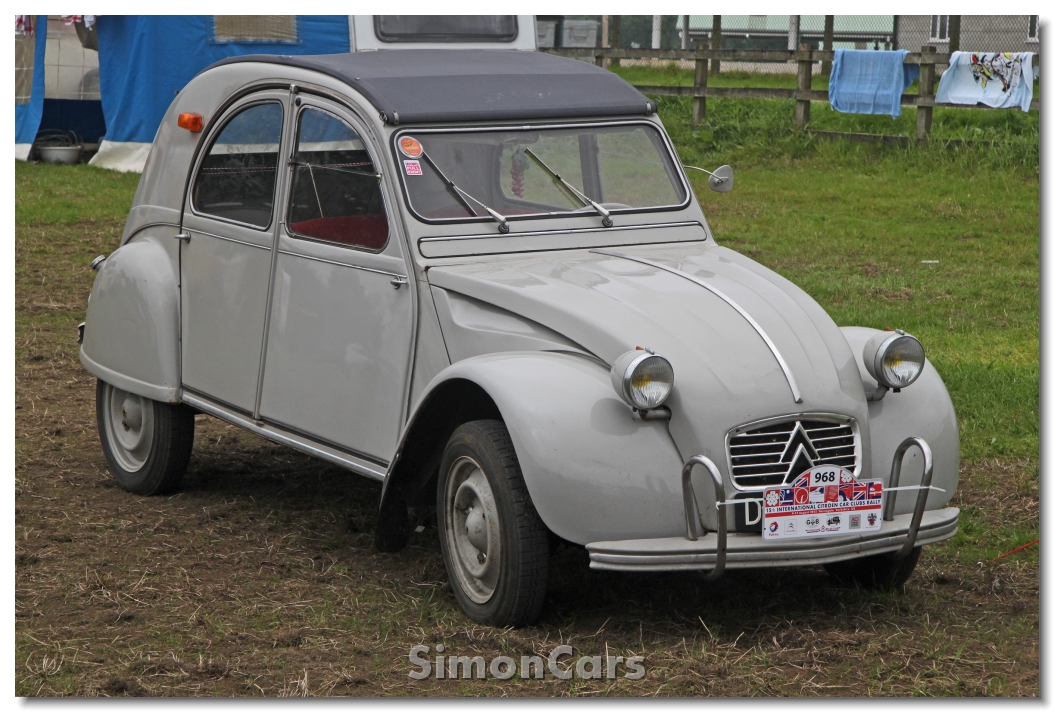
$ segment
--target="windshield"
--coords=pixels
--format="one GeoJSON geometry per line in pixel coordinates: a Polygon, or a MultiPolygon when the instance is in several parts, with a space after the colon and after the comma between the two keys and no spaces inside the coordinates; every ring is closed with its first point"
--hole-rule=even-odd
{"type": "Polygon", "coordinates": [[[503,130],[459,132],[434,132],[407,130],[394,139],[411,210],[427,221],[459,222],[493,220],[482,206],[459,197],[459,189],[512,221],[518,218],[569,215],[598,219],[598,211],[583,196],[605,208],[613,217],[625,212],[680,208],[686,203],[687,193],[660,132],[651,125],[633,124],[528,130],[503,130]]]}

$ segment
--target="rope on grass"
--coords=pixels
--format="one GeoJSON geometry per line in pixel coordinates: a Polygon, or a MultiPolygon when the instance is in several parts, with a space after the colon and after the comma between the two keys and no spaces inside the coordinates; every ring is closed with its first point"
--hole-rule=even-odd
{"type": "Polygon", "coordinates": [[[987,566],[1001,559],[1023,550],[1028,548],[1039,543],[1040,540],[1037,537],[1037,539],[1018,547],[995,558],[988,562],[987,561],[987,566]]]}

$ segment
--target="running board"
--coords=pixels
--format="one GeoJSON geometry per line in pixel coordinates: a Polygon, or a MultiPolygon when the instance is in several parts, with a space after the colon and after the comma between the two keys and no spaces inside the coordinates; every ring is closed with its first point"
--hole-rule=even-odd
{"type": "Polygon", "coordinates": [[[258,435],[266,439],[292,448],[378,481],[384,481],[387,471],[378,469],[378,465],[340,450],[328,445],[322,444],[266,423],[259,423],[245,416],[226,408],[189,394],[184,390],[181,401],[205,413],[211,415],[258,435]]]}

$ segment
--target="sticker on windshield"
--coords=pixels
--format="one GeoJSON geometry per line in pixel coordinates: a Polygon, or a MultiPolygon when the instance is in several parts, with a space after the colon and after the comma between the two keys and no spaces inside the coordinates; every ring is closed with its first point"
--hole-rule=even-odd
{"type": "Polygon", "coordinates": [[[423,175],[420,162],[416,160],[404,160],[403,162],[406,175],[416,175],[418,176],[423,175]]]}
{"type": "Polygon", "coordinates": [[[398,142],[400,151],[409,158],[414,159],[420,158],[423,153],[423,148],[417,139],[409,136],[403,136],[398,142]]]}

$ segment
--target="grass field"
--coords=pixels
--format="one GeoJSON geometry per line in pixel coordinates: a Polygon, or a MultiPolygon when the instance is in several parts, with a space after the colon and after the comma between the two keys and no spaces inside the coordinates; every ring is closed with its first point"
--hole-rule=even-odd
{"type": "Polygon", "coordinates": [[[877,147],[812,141],[781,122],[793,102],[711,102],[710,124],[690,127],[687,101],[663,101],[662,115],[685,161],[709,167],[730,161],[737,169],[735,191],[719,195],[695,185],[718,241],[778,271],[811,293],[840,324],[904,328],[919,336],[948,386],[959,417],[963,457],[960,489],[952,503],[962,509],[959,534],[947,544],[929,546],[905,591],[893,594],[834,588],[821,568],[731,573],[711,584],[692,574],[626,575],[591,571],[581,550],[564,548],[555,555],[545,611],[537,627],[499,631],[474,624],[462,615],[445,580],[435,529],[426,516],[404,552],[386,556],[371,549],[380,486],[200,415],[194,454],[182,491],[172,497],[141,499],[115,488],[94,433],[94,380],[78,365],[75,333],[94,274],[86,266],[93,256],[115,250],[138,178],[80,166],[16,165],[16,692],[20,695],[973,695],[1038,696],[1039,687],[1039,578],[1036,546],[983,568],[978,564],[1038,537],[1039,194],[1036,146],[958,149],[877,147]],[[557,644],[571,644],[578,655],[644,655],[644,680],[411,681],[407,654],[419,642],[461,655],[546,654],[557,644]]]}

